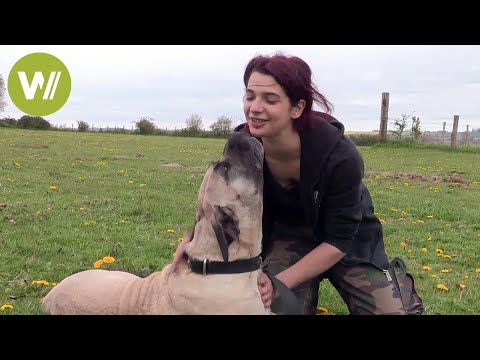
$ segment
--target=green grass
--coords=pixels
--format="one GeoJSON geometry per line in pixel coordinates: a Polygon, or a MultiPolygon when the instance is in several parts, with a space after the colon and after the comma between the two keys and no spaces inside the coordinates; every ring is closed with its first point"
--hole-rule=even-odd
{"type": "MultiPolygon", "coordinates": [[[[0,304],[11,304],[15,307],[0,314],[40,314],[40,300],[50,290],[49,286],[33,284],[34,279],[56,282],[77,271],[93,268],[93,262],[106,256],[113,256],[117,261],[102,267],[127,271],[143,276],[160,269],[171,260],[179,239],[185,230],[193,224],[197,193],[206,167],[220,156],[226,140],[92,133],[78,133],[0,129],[0,304]]],[[[426,314],[480,314],[480,274],[475,272],[480,266],[480,192],[480,154],[473,152],[383,145],[359,148],[365,158],[365,181],[372,195],[378,217],[383,220],[386,246],[389,256],[400,256],[415,279],[417,288],[425,304],[426,314]],[[385,173],[391,172],[441,177],[456,176],[470,182],[464,184],[440,183],[385,177],[385,173]],[[450,289],[445,291],[436,288],[440,282],[450,289]],[[431,271],[422,270],[422,265],[430,265],[431,271]],[[436,249],[442,250],[445,257],[438,256],[436,249]],[[462,291],[458,284],[467,285],[462,291]],[[440,272],[447,267],[448,273],[440,272]]],[[[327,280],[322,284],[319,304],[336,314],[346,314],[348,310],[327,280]]]]}

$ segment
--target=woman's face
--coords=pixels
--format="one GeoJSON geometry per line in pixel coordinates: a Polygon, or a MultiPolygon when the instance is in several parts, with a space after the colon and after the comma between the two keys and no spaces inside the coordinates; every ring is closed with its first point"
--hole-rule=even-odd
{"type": "Polygon", "coordinates": [[[293,119],[297,119],[301,115],[304,101],[300,101],[298,106],[292,107],[289,99],[282,88],[272,76],[263,74],[257,72],[253,72],[250,77],[247,86],[244,98],[244,113],[252,136],[257,137],[274,137],[279,135],[285,131],[291,131],[293,126],[293,119]]]}

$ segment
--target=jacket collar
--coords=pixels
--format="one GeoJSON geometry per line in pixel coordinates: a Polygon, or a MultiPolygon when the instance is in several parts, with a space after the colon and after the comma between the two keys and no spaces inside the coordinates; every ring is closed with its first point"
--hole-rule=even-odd
{"type": "MultiPolygon", "coordinates": [[[[313,127],[302,130],[299,134],[301,142],[301,156],[300,183],[302,188],[307,189],[311,189],[318,181],[323,171],[324,166],[331,153],[344,134],[344,125],[332,116],[325,113],[314,111],[313,127]]],[[[233,131],[245,131],[246,122],[236,127],[233,131]]]]}

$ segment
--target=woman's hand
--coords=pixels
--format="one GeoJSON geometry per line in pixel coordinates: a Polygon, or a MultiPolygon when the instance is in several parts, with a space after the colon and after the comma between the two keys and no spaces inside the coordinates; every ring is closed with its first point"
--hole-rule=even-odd
{"type": "Polygon", "coordinates": [[[175,252],[174,258],[172,262],[172,271],[175,271],[183,257],[187,255],[185,253],[185,248],[187,244],[187,243],[191,241],[193,237],[193,228],[186,231],[181,242],[179,244],[175,252]]]}
{"type": "Polygon", "coordinates": [[[261,272],[258,278],[257,282],[262,301],[265,307],[270,307],[272,302],[277,296],[278,295],[269,277],[263,272],[261,272]]]}

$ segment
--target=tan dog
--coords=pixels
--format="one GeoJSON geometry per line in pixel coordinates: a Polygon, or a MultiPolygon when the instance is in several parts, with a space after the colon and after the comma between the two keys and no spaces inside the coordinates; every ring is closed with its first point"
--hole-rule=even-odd
{"type": "Polygon", "coordinates": [[[62,281],[47,294],[42,303],[42,310],[48,314],[267,314],[258,290],[257,279],[260,269],[259,255],[261,250],[263,198],[263,147],[259,141],[244,133],[233,132],[226,145],[222,159],[208,167],[199,191],[193,240],[185,246],[189,261],[182,261],[173,272],[171,264],[143,279],[128,272],[91,269],[74,274],[62,281]]]}

